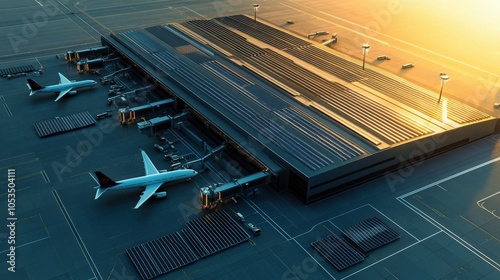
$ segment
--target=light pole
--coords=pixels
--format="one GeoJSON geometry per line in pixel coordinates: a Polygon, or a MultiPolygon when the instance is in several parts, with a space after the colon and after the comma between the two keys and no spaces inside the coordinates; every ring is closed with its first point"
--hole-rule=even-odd
{"type": "Polygon", "coordinates": [[[450,78],[449,76],[444,73],[440,73],[441,83],[441,87],[438,100],[438,104],[439,104],[442,96],[442,93],[444,85],[450,78]]]}
{"type": "Polygon", "coordinates": [[[259,6],[259,4],[253,4],[254,10],[254,23],[256,23],[256,16],[259,6]]]}
{"type": "Polygon", "coordinates": [[[370,49],[370,45],[366,43],[365,42],[362,46],[363,50],[363,59],[362,68],[364,71],[365,67],[365,62],[366,52],[367,54],[369,47],[370,49]]]}

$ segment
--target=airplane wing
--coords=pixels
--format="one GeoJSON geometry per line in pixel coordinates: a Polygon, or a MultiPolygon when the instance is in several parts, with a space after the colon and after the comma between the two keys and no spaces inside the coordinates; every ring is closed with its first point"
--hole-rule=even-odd
{"type": "Polygon", "coordinates": [[[56,102],[65,95],[69,92],[70,92],[72,88],[70,88],[63,91],[60,91],[58,96],[55,100],[55,102],[56,102]]]}
{"type": "Polygon", "coordinates": [[[150,159],[147,155],[142,149],[141,152],[143,159],[146,175],[156,174],[160,173],[159,172],[150,159]]]}
{"type": "Polygon", "coordinates": [[[152,196],[154,195],[157,190],[163,183],[159,183],[151,185],[146,186],[146,187],[138,202],[134,208],[135,209],[137,209],[152,196]]]}
{"type": "Polygon", "coordinates": [[[65,76],[60,73],[58,73],[59,75],[60,80],[60,84],[67,84],[71,83],[71,81],[65,77],[65,76]]]}

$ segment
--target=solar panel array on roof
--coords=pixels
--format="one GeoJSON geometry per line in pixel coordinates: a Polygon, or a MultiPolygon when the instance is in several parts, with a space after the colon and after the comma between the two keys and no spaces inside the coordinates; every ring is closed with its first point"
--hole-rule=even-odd
{"type": "Polygon", "coordinates": [[[352,247],[343,240],[333,235],[330,235],[322,239],[312,243],[311,244],[317,251],[339,271],[349,267],[364,260],[364,256],[359,252],[352,247]]]}
{"type": "Polygon", "coordinates": [[[198,260],[198,258],[178,232],[171,233],[172,234],[147,242],[135,247],[128,249],[127,253],[143,280],[151,279],[157,276],[164,274],[198,260]]]}
{"type": "Polygon", "coordinates": [[[229,83],[231,83],[240,87],[244,87],[250,84],[248,80],[241,76],[235,73],[217,61],[212,60],[201,64],[201,66],[210,71],[219,77],[225,80],[229,83]]]}
{"type": "Polygon", "coordinates": [[[364,154],[363,150],[353,143],[339,135],[332,130],[314,121],[314,120],[302,113],[297,109],[291,107],[287,107],[280,110],[273,112],[305,134],[316,140],[320,145],[334,154],[338,158],[344,161],[364,154]]]}
{"type": "Polygon", "coordinates": [[[288,81],[292,82],[308,91],[318,97],[318,103],[366,130],[375,135],[381,137],[388,143],[397,143],[430,134],[434,131],[417,122],[410,117],[396,110],[369,98],[361,93],[353,90],[339,83],[328,80],[314,72],[307,69],[296,63],[292,60],[272,50],[268,50],[266,54],[261,56],[250,58],[254,63],[272,75],[284,78],[288,81]]]}
{"type": "Polygon", "coordinates": [[[166,49],[164,44],[158,40],[153,37],[149,36],[147,32],[143,30],[132,30],[124,32],[120,34],[130,42],[144,51],[148,53],[155,53],[166,49]]]}
{"type": "Polygon", "coordinates": [[[165,42],[169,45],[178,50],[181,48],[185,47],[194,48],[189,42],[182,38],[176,35],[162,25],[158,26],[154,26],[146,28],[144,29],[148,32],[152,34],[156,37],[165,42]]]}
{"type": "Polygon", "coordinates": [[[182,24],[189,28],[191,26],[199,29],[208,34],[206,36],[211,36],[215,38],[221,42],[225,44],[230,48],[246,56],[256,56],[260,55],[265,54],[265,50],[255,45],[248,42],[245,38],[240,35],[236,33],[231,31],[212,20],[191,20],[182,24]]]}
{"type": "Polygon", "coordinates": [[[187,222],[186,227],[182,232],[198,254],[202,258],[238,244],[250,239],[249,234],[233,219],[224,211],[217,211],[187,222]]]}
{"type": "Polygon", "coordinates": [[[31,65],[23,65],[21,66],[13,67],[2,69],[0,69],[0,74],[1,76],[5,76],[9,74],[14,74],[25,73],[34,72],[35,70],[35,68],[31,65]]]}
{"type": "Polygon", "coordinates": [[[355,244],[365,253],[366,253],[396,240],[401,236],[398,234],[379,219],[377,217],[373,217],[347,228],[343,231],[347,238],[355,244]]]}
{"type": "MultiPolygon", "coordinates": [[[[403,80],[385,76],[377,72],[370,69],[361,69],[358,64],[335,55],[334,54],[318,48],[303,40],[276,28],[260,22],[255,23],[251,18],[243,15],[236,15],[218,18],[221,22],[247,34],[279,49],[284,49],[289,53],[321,69],[345,80],[349,82],[359,81],[361,83],[378,90],[389,96],[440,121],[442,114],[441,110],[436,110],[434,104],[436,99],[431,96],[403,80]],[[414,98],[407,98],[411,96],[414,98]]],[[[451,99],[448,104],[448,117],[459,124],[485,119],[489,117],[488,115],[471,107],[465,106],[457,100],[451,99]]]]}
{"type": "MultiPolygon", "coordinates": [[[[204,74],[198,70],[168,51],[160,51],[160,47],[155,39],[144,39],[145,33],[139,36],[131,35],[140,33],[131,33],[129,32],[125,34],[128,40],[133,40],[133,44],[144,50],[149,49],[148,42],[155,42],[153,45],[156,53],[151,55],[156,58],[155,62],[161,65],[167,69],[172,70],[181,77],[193,87],[211,98],[221,106],[232,113],[268,139],[280,148],[287,152],[312,170],[316,170],[329,165],[334,162],[330,158],[311,146],[305,141],[298,137],[276,122],[265,117],[232,93],[223,88],[204,74]]],[[[244,92],[242,88],[240,94],[248,94],[248,92],[244,92]]]]}
{"type": "Polygon", "coordinates": [[[97,122],[87,110],[86,112],[82,112],[63,117],[56,117],[56,118],[40,122],[34,124],[35,129],[39,137],[41,138],[65,132],[71,131],[77,129],[82,128],[93,125],[97,122]]]}
{"type": "Polygon", "coordinates": [[[311,45],[311,43],[307,41],[287,33],[283,32],[272,27],[264,23],[258,21],[256,22],[252,19],[246,16],[242,15],[234,15],[225,17],[217,18],[215,19],[222,21],[223,23],[232,27],[262,41],[279,49],[284,49],[294,47],[301,47],[311,45]]]}
{"type": "Polygon", "coordinates": [[[245,91],[249,92],[252,97],[259,103],[263,106],[269,110],[278,110],[291,105],[262,87],[258,85],[252,85],[250,86],[245,87],[245,91]]]}

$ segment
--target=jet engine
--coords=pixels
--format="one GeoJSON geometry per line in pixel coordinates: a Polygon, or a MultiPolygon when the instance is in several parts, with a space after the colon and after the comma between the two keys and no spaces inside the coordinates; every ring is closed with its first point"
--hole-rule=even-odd
{"type": "Polygon", "coordinates": [[[166,191],[164,192],[156,192],[153,196],[156,198],[163,198],[167,197],[167,193],[166,191]]]}
{"type": "Polygon", "coordinates": [[[77,94],[77,91],[76,90],[72,90],[68,92],[69,95],[73,95],[77,94]]]}

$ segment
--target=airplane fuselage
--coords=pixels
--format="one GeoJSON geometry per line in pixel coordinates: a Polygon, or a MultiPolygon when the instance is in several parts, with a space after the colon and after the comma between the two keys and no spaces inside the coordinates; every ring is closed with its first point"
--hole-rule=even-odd
{"type": "Polygon", "coordinates": [[[115,181],[99,171],[90,174],[99,186],[95,186],[96,192],[95,199],[98,199],[102,194],[108,190],[116,191],[120,190],[136,188],[143,188],[143,191],[134,209],[138,209],[143,204],[151,197],[161,198],[167,196],[167,192],[157,192],[158,189],[165,183],[183,180],[187,180],[197,175],[197,171],[190,169],[185,169],[162,172],[157,169],[144,151],[140,150],[142,156],[146,175],[138,177],[126,179],[119,181],[115,181]]]}
{"type": "Polygon", "coordinates": [[[73,82],[69,84],[60,84],[47,86],[41,89],[34,91],[33,94],[38,93],[55,93],[67,90],[67,89],[71,88],[71,90],[81,89],[86,88],[90,88],[96,86],[97,84],[98,83],[93,80],[81,80],[83,81],[79,81],[73,82]]]}
{"type": "Polygon", "coordinates": [[[116,186],[109,187],[108,190],[113,191],[136,188],[141,188],[145,186],[154,184],[172,182],[191,178],[196,176],[197,172],[193,170],[189,169],[180,170],[170,171],[165,173],[161,173],[149,175],[132,178],[119,181],[116,181],[116,186]]]}

